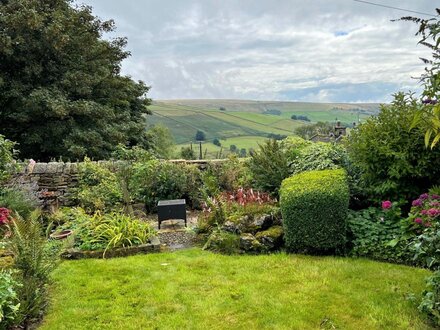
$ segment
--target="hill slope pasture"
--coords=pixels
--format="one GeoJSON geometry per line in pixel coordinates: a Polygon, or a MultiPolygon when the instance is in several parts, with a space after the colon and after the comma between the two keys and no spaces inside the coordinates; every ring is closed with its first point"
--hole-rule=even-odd
{"type": "Polygon", "coordinates": [[[176,152],[183,146],[187,146],[194,142],[197,130],[205,131],[206,139],[203,145],[203,149],[209,156],[213,157],[221,151],[227,152],[231,145],[236,145],[238,149],[244,149],[255,148],[272,134],[281,135],[292,135],[295,128],[307,124],[320,121],[336,122],[338,120],[345,124],[361,121],[366,118],[377,113],[380,105],[371,103],[360,104],[332,103],[318,103],[267,101],[227,100],[157,100],[149,107],[153,114],[147,118],[148,126],[160,123],[169,128],[173,135],[177,145],[176,152]],[[310,119],[310,122],[291,119],[292,115],[305,116],[310,119]],[[221,147],[211,144],[216,137],[221,143],[221,147]]]}

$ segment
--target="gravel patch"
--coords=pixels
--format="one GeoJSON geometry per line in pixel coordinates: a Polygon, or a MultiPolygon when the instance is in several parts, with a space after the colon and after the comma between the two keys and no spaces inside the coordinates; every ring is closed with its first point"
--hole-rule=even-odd
{"type": "Polygon", "coordinates": [[[192,247],[196,242],[196,236],[194,232],[183,230],[162,230],[158,232],[158,237],[162,245],[164,245],[170,249],[170,250],[174,250],[192,247]]]}

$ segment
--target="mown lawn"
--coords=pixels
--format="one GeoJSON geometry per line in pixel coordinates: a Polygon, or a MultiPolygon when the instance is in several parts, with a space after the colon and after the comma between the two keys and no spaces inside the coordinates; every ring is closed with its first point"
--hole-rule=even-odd
{"type": "Polygon", "coordinates": [[[417,295],[423,290],[425,277],[430,273],[425,270],[361,259],[304,256],[281,254],[262,256],[223,256],[195,249],[183,251],[106,260],[65,261],[54,275],[55,284],[52,290],[52,303],[40,329],[321,329],[430,329],[424,319],[408,296],[413,293],[417,295]]]}

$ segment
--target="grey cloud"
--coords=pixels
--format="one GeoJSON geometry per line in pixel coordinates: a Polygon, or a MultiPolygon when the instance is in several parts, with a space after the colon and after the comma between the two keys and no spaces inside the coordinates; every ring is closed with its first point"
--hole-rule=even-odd
{"type": "MultiPolygon", "coordinates": [[[[418,57],[429,56],[429,51],[417,45],[416,26],[406,22],[390,22],[394,18],[399,18],[407,13],[367,5],[348,0],[318,0],[310,1],[288,0],[267,1],[261,0],[198,0],[125,1],[109,0],[83,0],[86,4],[91,5],[98,17],[115,19],[118,31],[106,37],[127,36],[132,57],[123,63],[123,72],[152,86],[151,98],[234,98],[333,101],[388,101],[395,89],[405,88],[414,90],[418,88],[417,81],[410,77],[420,75],[424,67],[418,57]]],[[[434,6],[431,0],[409,1],[387,0],[388,5],[426,12],[434,12],[434,6]]]]}

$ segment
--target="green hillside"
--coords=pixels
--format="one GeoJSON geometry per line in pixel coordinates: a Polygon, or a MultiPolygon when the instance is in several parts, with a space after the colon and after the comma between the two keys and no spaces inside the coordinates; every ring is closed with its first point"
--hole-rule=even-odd
{"type": "Polygon", "coordinates": [[[157,100],[149,107],[153,114],[147,118],[148,126],[160,123],[168,127],[171,131],[178,146],[176,151],[194,141],[195,133],[199,130],[204,131],[206,135],[206,141],[203,145],[203,149],[207,151],[210,156],[215,156],[221,148],[212,144],[214,138],[220,139],[222,146],[222,152],[229,150],[230,144],[235,144],[238,149],[244,149],[255,148],[271,134],[286,135],[292,135],[294,128],[309,123],[304,121],[291,119],[292,115],[297,115],[307,116],[311,122],[324,121],[334,122],[338,120],[346,124],[361,121],[367,117],[376,114],[380,104],[307,103],[301,102],[293,102],[226,100],[157,100]]]}

